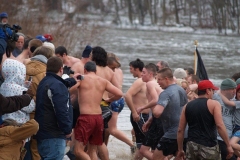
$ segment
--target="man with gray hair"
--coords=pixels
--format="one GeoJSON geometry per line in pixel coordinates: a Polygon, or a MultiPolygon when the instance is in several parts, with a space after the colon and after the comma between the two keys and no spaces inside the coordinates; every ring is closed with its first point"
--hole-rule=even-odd
{"type": "Polygon", "coordinates": [[[25,35],[21,33],[17,33],[19,36],[18,41],[14,44],[16,44],[16,46],[12,53],[13,56],[16,57],[19,55],[21,55],[19,54],[23,51],[23,47],[25,39],[25,35]]]}
{"type": "MultiPolygon", "coordinates": [[[[221,105],[222,111],[222,116],[224,124],[226,127],[229,139],[230,138],[231,138],[234,125],[234,120],[233,116],[234,108],[225,104],[224,103],[220,95],[216,93],[213,95],[213,99],[218,101],[221,105]]],[[[223,80],[220,87],[221,89],[221,94],[225,96],[229,100],[234,98],[236,91],[236,83],[232,80],[230,78],[226,78],[228,79],[223,80]]],[[[228,153],[227,152],[227,147],[225,143],[218,133],[218,138],[217,136],[220,152],[221,150],[221,154],[222,160],[224,160],[228,153]]],[[[234,156],[229,159],[231,160],[236,160],[236,157],[234,156]]]]}
{"type": "Polygon", "coordinates": [[[159,70],[160,70],[164,68],[169,68],[169,66],[168,62],[164,61],[160,61],[156,64],[159,70]]]}

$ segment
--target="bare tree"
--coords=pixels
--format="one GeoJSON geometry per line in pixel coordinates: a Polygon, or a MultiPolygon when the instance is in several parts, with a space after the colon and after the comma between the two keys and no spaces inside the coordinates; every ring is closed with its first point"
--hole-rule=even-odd
{"type": "Polygon", "coordinates": [[[236,7],[237,12],[236,10],[237,14],[236,13],[237,18],[237,31],[238,35],[240,32],[240,28],[239,24],[240,25],[239,18],[240,14],[239,16],[240,11],[239,8],[238,4],[239,6],[238,0],[235,1],[236,7]]]}
{"type": "Polygon", "coordinates": [[[131,24],[133,24],[132,10],[132,0],[126,0],[128,4],[128,17],[131,24]]]}
{"type": "Polygon", "coordinates": [[[149,13],[151,21],[151,24],[154,24],[155,23],[154,20],[152,8],[152,0],[147,0],[148,8],[149,13]]]}
{"type": "Polygon", "coordinates": [[[166,1],[164,0],[162,0],[162,22],[164,26],[166,23],[166,1]]]}
{"type": "Polygon", "coordinates": [[[115,18],[114,20],[116,24],[120,24],[121,22],[121,20],[119,14],[119,9],[118,5],[117,0],[114,0],[115,4],[116,13],[115,18]]]}
{"type": "Polygon", "coordinates": [[[137,5],[138,14],[139,20],[141,25],[144,25],[144,19],[145,15],[144,14],[143,1],[141,0],[135,0],[135,1],[137,5]]]}
{"type": "Polygon", "coordinates": [[[176,23],[179,24],[180,23],[179,19],[178,10],[177,0],[175,0],[173,1],[175,9],[175,13],[176,23]]]}
{"type": "Polygon", "coordinates": [[[154,0],[154,5],[153,6],[154,8],[153,9],[154,23],[155,24],[157,24],[158,20],[157,14],[157,10],[158,0],[154,0]]]}

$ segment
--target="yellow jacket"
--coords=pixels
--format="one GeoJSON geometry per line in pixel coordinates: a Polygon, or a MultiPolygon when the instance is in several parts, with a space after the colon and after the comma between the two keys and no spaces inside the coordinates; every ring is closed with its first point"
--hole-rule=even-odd
{"type": "Polygon", "coordinates": [[[39,128],[39,126],[37,122],[33,119],[31,120],[26,122],[26,123],[19,127],[17,126],[7,126],[0,128],[0,160],[19,160],[20,158],[21,149],[23,144],[23,140],[24,140],[29,137],[30,137],[34,134],[36,134],[39,128]]]}
{"type": "MultiPolygon", "coordinates": [[[[32,84],[31,82],[32,87],[30,88],[32,88],[32,92],[34,96],[33,98],[35,101],[36,103],[36,94],[37,88],[40,82],[46,75],[46,64],[42,62],[35,60],[33,61],[31,61],[26,64],[26,79],[27,81],[30,75],[32,78],[32,84]]],[[[31,114],[30,112],[30,119],[33,119],[35,114],[35,112],[34,110],[31,114]]]]}

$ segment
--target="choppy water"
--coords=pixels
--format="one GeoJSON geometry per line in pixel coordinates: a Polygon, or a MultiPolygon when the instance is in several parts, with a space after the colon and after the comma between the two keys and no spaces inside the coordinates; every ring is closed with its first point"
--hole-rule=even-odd
{"type": "MultiPolygon", "coordinates": [[[[220,85],[221,81],[226,78],[231,77],[234,73],[239,72],[239,67],[240,39],[239,37],[211,35],[196,34],[188,33],[168,33],[156,31],[144,31],[128,30],[108,29],[104,29],[102,39],[103,40],[91,45],[99,45],[106,49],[107,51],[115,53],[120,59],[124,75],[123,92],[125,93],[135,79],[132,76],[129,71],[129,62],[138,58],[147,63],[151,62],[156,63],[161,60],[167,61],[172,69],[178,68],[193,67],[194,63],[194,53],[195,47],[193,44],[194,40],[198,40],[199,44],[198,48],[203,60],[210,79],[217,85],[220,85]]],[[[129,120],[129,111],[126,107],[119,116],[118,126],[123,130],[128,130],[132,128],[129,120]]]]}

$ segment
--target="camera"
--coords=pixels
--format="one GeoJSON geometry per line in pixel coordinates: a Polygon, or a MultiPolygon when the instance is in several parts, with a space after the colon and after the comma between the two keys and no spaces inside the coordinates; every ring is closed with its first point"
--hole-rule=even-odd
{"type": "Polygon", "coordinates": [[[70,74],[74,74],[74,70],[73,72],[70,68],[69,73],[70,74]]]}
{"type": "Polygon", "coordinates": [[[82,75],[78,75],[77,78],[79,80],[84,80],[84,76],[82,75]]]}
{"type": "Polygon", "coordinates": [[[1,27],[8,40],[14,41],[17,42],[19,37],[18,33],[17,35],[18,30],[19,30],[23,29],[18,25],[14,24],[12,27],[8,24],[0,24],[0,29],[1,27]]]}

